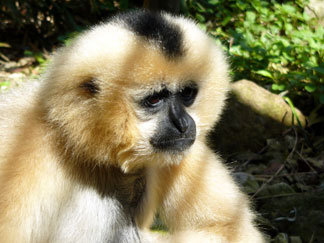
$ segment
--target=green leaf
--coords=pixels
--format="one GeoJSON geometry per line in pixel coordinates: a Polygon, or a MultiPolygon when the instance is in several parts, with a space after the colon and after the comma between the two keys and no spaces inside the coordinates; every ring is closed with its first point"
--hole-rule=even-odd
{"type": "Polygon", "coordinates": [[[200,28],[205,31],[207,31],[207,26],[205,24],[201,23],[198,24],[199,28],[200,28]]]}
{"type": "Polygon", "coordinates": [[[287,4],[283,4],[282,7],[283,10],[287,13],[291,14],[295,14],[297,12],[295,7],[292,6],[287,4]]]}
{"type": "Polygon", "coordinates": [[[301,127],[303,127],[301,123],[298,115],[296,111],[296,109],[293,103],[290,99],[289,97],[284,97],[284,99],[288,104],[289,105],[294,116],[297,120],[299,127],[303,128],[301,127]]]}
{"type": "Polygon", "coordinates": [[[317,90],[315,89],[317,88],[314,84],[306,84],[308,85],[304,85],[306,86],[304,87],[306,91],[310,92],[311,93],[317,90]]]}
{"type": "Polygon", "coordinates": [[[34,55],[35,54],[31,51],[27,50],[24,51],[24,56],[33,57],[34,55]]]}
{"type": "Polygon", "coordinates": [[[310,17],[306,12],[307,11],[303,12],[303,17],[307,23],[311,18],[310,17]]]}
{"type": "Polygon", "coordinates": [[[2,81],[4,82],[0,82],[0,86],[3,87],[8,87],[10,85],[10,81],[2,81]]]}
{"type": "Polygon", "coordinates": [[[34,55],[34,56],[36,60],[39,64],[43,64],[47,61],[46,60],[43,56],[42,53],[39,52],[34,55]]]}
{"type": "Polygon", "coordinates": [[[281,91],[285,90],[286,86],[283,84],[274,84],[276,83],[272,84],[272,90],[277,91],[281,91]]]}
{"type": "Polygon", "coordinates": [[[239,9],[244,11],[245,9],[246,11],[247,4],[242,1],[236,1],[236,5],[239,9]]]}
{"type": "Polygon", "coordinates": [[[285,29],[288,33],[289,32],[293,30],[293,28],[292,24],[288,23],[286,23],[285,25],[285,29]]]}
{"type": "Polygon", "coordinates": [[[10,81],[2,81],[4,82],[0,82],[0,91],[4,91],[8,89],[9,89],[10,85],[10,81]]]}
{"type": "Polygon", "coordinates": [[[257,15],[253,12],[249,11],[247,12],[246,13],[246,18],[247,20],[250,24],[255,22],[256,16],[257,15]]]}
{"type": "Polygon", "coordinates": [[[241,56],[242,54],[242,50],[240,46],[231,46],[233,47],[229,50],[232,55],[234,55],[241,56]]]}
{"type": "Polygon", "coordinates": [[[265,77],[267,77],[273,79],[273,75],[268,71],[264,70],[259,70],[254,73],[256,73],[265,77]]]}
{"type": "Polygon", "coordinates": [[[212,5],[215,5],[219,3],[219,0],[208,0],[208,3],[212,5]]]}
{"type": "Polygon", "coordinates": [[[323,74],[324,74],[324,67],[321,67],[320,66],[312,68],[317,72],[323,74]]]}
{"type": "Polygon", "coordinates": [[[198,11],[202,13],[206,12],[206,10],[204,6],[198,2],[196,2],[198,9],[198,11]]]}
{"type": "Polygon", "coordinates": [[[0,47],[8,48],[12,47],[7,43],[3,42],[0,42],[0,47]]]}
{"type": "Polygon", "coordinates": [[[206,19],[205,18],[202,14],[196,13],[196,15],[195,15],[197,19],[201,22],[205,22],[206,19]]]}
{"type": "Polygon", "coordinates": [[[226,16],[222,22],[221,23],[222,26],[225,26],[231,21],[232,17],[233,16],[226,16]]]}

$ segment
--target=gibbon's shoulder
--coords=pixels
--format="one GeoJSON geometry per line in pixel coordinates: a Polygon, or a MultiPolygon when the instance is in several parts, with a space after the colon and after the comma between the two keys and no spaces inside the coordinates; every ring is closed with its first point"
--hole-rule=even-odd
{"type": "Polygon", "coordinates": [[[19,130],[17,128],[23,125],[24,118],[25,118],[37,101],[37,91],[40,86],[40,82],[35,80],[33,81],[29,81],[15,88],[11,88],[10,90],[0,94],[0,152],[0,165],[2,161],[2,157],[5,157],[5,152],[10,149],[11,141],[15,138],[16,134],[19,130]]]}
{"type": "Polygon", "coordinates": [[[16,118],[22,115],[29,108],[27,107],[32,107],[35,103],[37,99],[37,92],[39,89],[41,81],[37,80],[31,80],[19,85],[19,87],[12,88],[6,92],[0,93],[0,132],[4,130],[8,126],[15,124],[18,120],[16,118]],[[8,122],[9,119],[12,122],[8,122]]]}

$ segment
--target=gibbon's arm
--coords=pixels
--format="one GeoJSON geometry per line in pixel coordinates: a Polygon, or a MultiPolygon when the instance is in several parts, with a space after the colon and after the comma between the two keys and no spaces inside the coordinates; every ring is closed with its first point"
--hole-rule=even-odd
{"type": "Polygon", "coordinates": [[[58,202],[62,202],[66,186],[67,186],[60,170],[57,165],[48,141],[46,141],[41,123],[35,121],[31,113],[25,117],[23,125],[21,125],[14,141],[13,140],[7,150],[2,152],[5,159],[1,167],[0,188],[0,242],[7,243],[19,243],[46,242],[50,227],[50,219],[57,211],[59,207],[58,202]]]}
{"type": "Polygon", "coordinates": [[[171,234],[168,242],[177,243],[204,242],[258,243],[263,242],[263,238],[256,228],[253,223],[254,218],[248,207],[248,202],[244,195],[241,193],[226,169],[217,156],[203,144],[195,144],[192,152],[188,159],[185,159],[180,165],[162,169],[159,176],[159,181],[156,185],[155,191],[160,195],[160,199],[152,199],[160,201],[162,206],[159,212],[162,219],[166,224],[169,229],[171,234]]]}

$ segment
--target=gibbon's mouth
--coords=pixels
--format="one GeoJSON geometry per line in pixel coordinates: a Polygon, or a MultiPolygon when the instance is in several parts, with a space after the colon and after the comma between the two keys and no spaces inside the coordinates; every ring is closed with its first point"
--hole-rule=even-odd
{"type": "Polygon", "coordinates": [[[161,151],[170,152],[180,152],[184,151],[190,147],[193,144],[195,140],[195,138],[177,138],[173,139],[163,140],[153,141],[151,142],[152,146],[157,149],[161,151]]]}

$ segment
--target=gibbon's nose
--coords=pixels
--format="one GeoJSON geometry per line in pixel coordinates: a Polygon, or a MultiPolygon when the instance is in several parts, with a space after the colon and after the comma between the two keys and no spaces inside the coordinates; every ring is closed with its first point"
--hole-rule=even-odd
{"type": "Polygon", "coordinates": [[[173,102],[170,107],[170,111],[169,112],[170,118],[173,124],[177,129],[180,133],[184,133],[187,131],[190,124],[190,117],[186,112],[182,105],[176,102],[173,102]]]}

